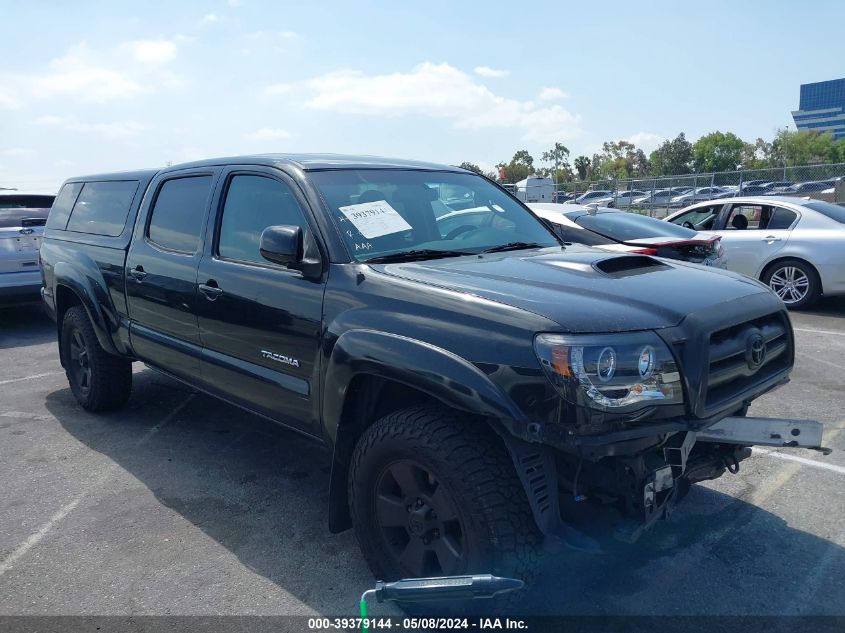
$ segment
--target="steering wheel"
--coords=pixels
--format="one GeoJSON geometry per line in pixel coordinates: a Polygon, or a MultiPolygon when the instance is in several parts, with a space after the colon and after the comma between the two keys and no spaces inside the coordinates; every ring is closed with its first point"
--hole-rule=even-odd
{"type": "Polygon", "coordinates": [[[695,230],[695,226],[689,221],[684,221],[682,225],[684,227],[690,229],[695,230]]]}
{"type": "Polygon", "coordinates": [[[445,236],[444,240],[450,240],[454,239],[459,236],[470,231],[480,230],[478,229],[480,228],[472,225],[462,225],[457,227],[451,231],[445,236]]]}

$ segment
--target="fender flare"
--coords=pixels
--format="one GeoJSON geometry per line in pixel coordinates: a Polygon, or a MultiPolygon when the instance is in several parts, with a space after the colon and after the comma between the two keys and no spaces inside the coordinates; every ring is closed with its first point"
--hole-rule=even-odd
{"type": "Polygon", "coordinates": [[[323,390],[322,420],[330,439],[334,439],[338,428],[341,424],[347,388],[355,377],[362,374],[384,378],[399,382],[424,392],[451,407],[480,415],[506,420],[526,422],[524,415],[507,395],[491,382],[487,376],[471,363],[452,352],[419,340],[399,335],[370,330],[351,330],[341,335],[336,342],[326,368],[323,390]]]}
{"type": "MultiPolygon", "coordinates": [[[[79,299],[87,313],[98,341],[105,351],[120,356],[112,338],[112,332],[116,329],[116,313],[110,296],[106,288],[88,273],[77,266],[67,262],[58,262],[54,268],[54,287],[64,286],[74,293],[79,299]],[[114,317],[115,327],[112,326],[106,312],[108,309],[114,317]]],[[[62,323],[58,322],[59,336],[61,336],[62,323]]]]}
{"type": "Polygon", "coordinates": [[[422,341],[399,335],[369,330],[351,330],[338,337],[327,364],[322,392],[322,414],[324,429],[332,447],[332,463],[329,496],[329,527],[332,532],[340,532],[352,526],[348,510],[347,485],[349,460],[357,438],[353,433],[343,433],[352,426],[344,424],[343,415],[349,386],[355,377],[365,375],[392,380],[426,393],[447,406],[522,426],[527,425],[527,420],[510,398],[488,379],[486,375],[468,361],[446,350],[422,341]]]}

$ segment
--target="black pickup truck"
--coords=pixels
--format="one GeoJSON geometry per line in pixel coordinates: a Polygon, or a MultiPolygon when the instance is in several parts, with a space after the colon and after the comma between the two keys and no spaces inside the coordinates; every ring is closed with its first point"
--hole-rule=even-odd
{"type": "Polygon", "coordinates": [[[617,514],[616,535],[629,542],[670,511],[692,483],[736,470],[752,444],[815,446],[822,440],[818,423],[744,417],[752,400],[786,382],[794,360],[794,337],[784,305],[766,286],[743,276],[643,255],[619,255],[560,242],[520,201],[491,181],[458,168],[406,161],[330,155],[270,155],[201,161],[165,169],[74,178],[64,184],[52,208],[41,248],[44,300],[57,321],[60,358],[77,401],[91,412],[118,407],[130,397],[133,361],[139,361],[193,387],[314,438],[332,453],[328,524],[332,532],[354,527],[368,563],[380,579],[480,572],[528,578],[543,538],[559,537],[575,547],[596,547],[580,513],[597,503],[617,514]]]}

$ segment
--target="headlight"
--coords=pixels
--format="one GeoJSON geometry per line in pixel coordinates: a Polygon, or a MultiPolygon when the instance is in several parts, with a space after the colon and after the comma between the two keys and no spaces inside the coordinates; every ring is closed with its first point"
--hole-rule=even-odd
{"type": "Polygon", "coordinates": [[[654,332],[635,332],[609,335],[575,335],[541,334],[535,337],[535,351],[548,378],[567,401],[573,404],[603,410],[634,409],[650,405],[684,403],[680,376],[674,358],[665,343],[654,332]]]}

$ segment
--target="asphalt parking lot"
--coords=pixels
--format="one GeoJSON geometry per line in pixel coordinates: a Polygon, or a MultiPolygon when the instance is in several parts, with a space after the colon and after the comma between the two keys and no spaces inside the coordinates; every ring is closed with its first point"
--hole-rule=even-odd
{"type": "MultiPolygon", "coordinates": [[[[351,532],[332,536],[326,526],[329,457],[308,440],[189,389],[137,364],[133,395],[125,410],[91,416],[75,404],[58,361],[53,324],[34,307],[0,311],[0,614],[102,615],[273,614],[354,614],[361,591],[374,583],[351,532]]],[[[530,613],[617,615],[622,614],[845,615],[845,302],[828,299],[812,312],[792,314],[798,346],[792,383],[754,403],[751,415],[815,418],[826,424],[825,444],[834,450],[830,456],[802,449],[788,453],[810,461],[785,460],[782,452],[758,453],[742,464],[741,474],[696,486],[674,516],[636,544],[610,554],[582,554],[549,547],[538,593],[523,606],[530,613]]]]}

